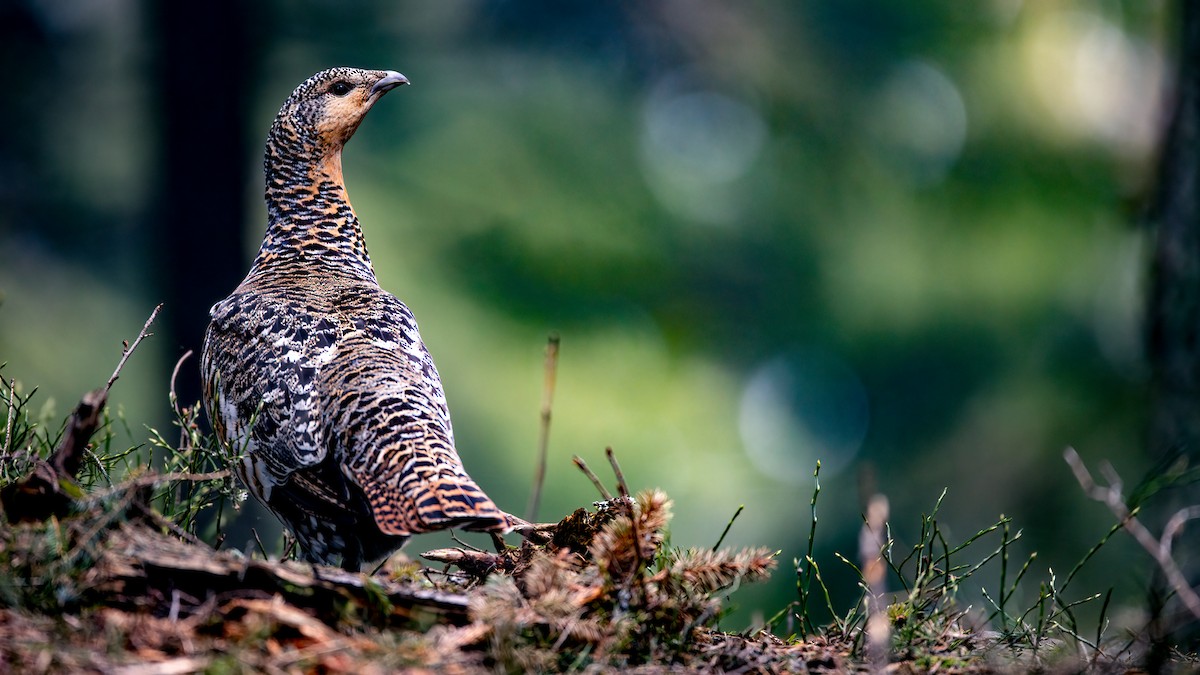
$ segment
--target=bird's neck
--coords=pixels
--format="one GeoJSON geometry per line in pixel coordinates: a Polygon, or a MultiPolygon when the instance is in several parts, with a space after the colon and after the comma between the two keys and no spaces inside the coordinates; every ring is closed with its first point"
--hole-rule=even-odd
{"type": "Polygon", "coordinates": [[[360,225],[348,198],[343,178],[340,147],[321,152],[293,138],[277,139],[274,133],[268,143],[265,162],[266,185],[265,198],[268,216],[268,227],[250,274],[274,268],[295,268],[330,269],[371,280],[375,278],[360,225]]]}

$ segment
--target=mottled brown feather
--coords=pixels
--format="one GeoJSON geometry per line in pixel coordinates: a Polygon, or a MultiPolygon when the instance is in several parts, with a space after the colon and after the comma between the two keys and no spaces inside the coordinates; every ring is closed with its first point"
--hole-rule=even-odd
{"type": "Polygon", "coordinates": [[[455,448],[451,422],[440,378],[410,310],[377,283],[358,220],[348,200],[341,169],[341,151],[365,115],[388,88],[406,82],[398,73],[337,68],[318,73],[297,88],[280,109],[268,137],[264,161],[268,226],[262,245],[246,278],[230,296],[213,306],[201,361],[206,407],[221,441],[246,449],[245,460],[234,468],[250,490],[295,533],[310,560],[353,568],[393,552],[412,534],[453,527],[498,532],[510,531],[513,520],[493,503],[465,471],[455,448]]]}

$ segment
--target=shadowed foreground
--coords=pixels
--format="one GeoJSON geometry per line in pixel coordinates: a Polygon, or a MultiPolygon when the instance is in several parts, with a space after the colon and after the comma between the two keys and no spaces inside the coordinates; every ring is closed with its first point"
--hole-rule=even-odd
{"type": "MultiPolygon", "coordinates": [[[[576,457],[604,499],[552,523],[528,527],[521,545],[491,553],[464,545],[421,554],[439,567],[426,567],[396,556],[370,575],[288,560],[279,560],[222,549],[223,535],[199,533],[199,512],[216,507],[219,532],[224,506],[246,498],[226,468],[237,455],[199,430],[195,408],[177,408],[181,439],[173,444],[152,430],[151,444],[167,452],[158,470],[149,470],[137,449],[114,450],[105,399],[122,366],[154,320],[153,314],[105,386],[87,394],[56,439],[30,419],[28,401],[11,383],[0,389],[4,418],[0,468],[0,565],[9,573],[0,577],[0,670],[20,672],[385,672],[406,667],[444,672],[685,671],[782,672],[922,672],[1077,671],[1130,672],[1139,656],[1138,640],[1086,640],[1071,610],[1084,602],[1060,598],[1070,578],[1023,615],[999,607],[1000,632],[985,631],[980,616],[956,605],[958,585],[1021,536],[1010,536],[1006,518],[950,550],[936,522],[937,507],[922,520],[922,540],[904,560],[893,561],[885,498],[873,499],[864,522],[858,571],[864,599],[839,619],[813,558],[794,561],[798,599],[742,634],[723,631],[724,599],[744,582],[766,580],[778,562],[769,548],[723,549],[724,532],[712,548],[678,549],[667,542],[672,503],[660,489],[633,496],[610,450],[617,497],[576,457]],[[974,541],[1000,533],[1001,547],[980,559],[960,554],[974,541]],[[823,595],[834,624],[818,626],[811,612],[823,595]],[[887,595],[885,578],[896,575],[906,592],[887,595]],[[124,463],[125,478],[112,481],[124,463]]],[[[1196,661],[1176,648],[1172,664],[1184,671],[1196,661]]],[[[809,551],[816,530],[816,487],[809,551]]]]}

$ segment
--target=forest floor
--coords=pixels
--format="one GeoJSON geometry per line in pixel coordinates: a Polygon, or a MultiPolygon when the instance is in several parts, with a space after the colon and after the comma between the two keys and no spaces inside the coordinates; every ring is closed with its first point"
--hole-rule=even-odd
{"type": "MultiPolygon", "coordinates": [[[[1003,635],[974,627],[933,584],[919,594],[925,600],[901,599],[881,610],[882,634],[866,608],[831,626],[808,626],[798,602],[785,608],[807,635],[776,636],[780,616],[758,630],[730,634],[716,628],[725,595],[740,583],[765,579],[776,566],[775,554],[767,549],[672,549],[663,544],[673,505],[664,493],[654,490],[602,500],[538,529],[519,545],[495,553],[465,546],[426,552],[429,568],[399,556],[372,575],[215,549],[156,509],[153,485],[225,478],[145,475],[98,493],[66,495],[65,507],[42,517],[35,502],[55,491],[39,482],[54,462],[41,462],[25,480],[12,482],[3,492],[7,518],[0,523],[0,671],[145,674],[269,672],[387,673],[396,671],[462,673],[527,672],[753,672],[757,673],[942,672],[1141,672],[1129,659],[1087,649],[1048,632],[1031,641],[1016,631],[1003,635]]],[[[1191,673],[1199,666],[1194,656],[1175,655],[1168,670],[1191,673]]]]}
{"type": "MultiPolygon", "coordinates": [[[[193,672],[389,672],[406,669],[464,673],[593,671],[850,672],[869,669],[858,631],[783,639],[766,630],[732,635],[713,628],[721,612],[721,592],[739,582],[764,579],[776,565],[768,550],[662,550],[671,504],[661,491],[612,498],[541,529],[537,539],[498,553],[462,548],[428,552],[443,565],[431,569],[412,562],[396,562],[371,575],[289,561],[259,559],[219,550],[181,534],[141,499],[148,495],[143,480],[66,514],[0,527],[0,555],[7,573],[0,581],[0,672],[188,673],[193,672]]],[[[986,639],[955,626],[942,626],[940,640],[911,655],[890,657],[889,672],[993,672],[998,666],[986,639]]]]}
{"type": "MultiPolygon", "coordinates": [[[[146,334],[144,327],[104,388],[86,394],[57,436],[31,418],[28,396],[0,380],[0,672],[120,673],[126,675],[193,673],[576,672],[908,673],[1073,672],[1200,672],[1200,657],[1140,634],[1115,640],[1103,636],[1108,598],[1104,598],[1099,627],[1089,638],[1074,618],[1081,601],[1067,601],[1051,583],[1028,610],[1005,606],[1029,565],[1013,572],[988,618],[958,607],[955,597],[960,584],[991,559],[1008,566],[1007,547],[1016,540],[1005,518],[950,549],[932,512],[922,518],[920,539],[902,559],[893,559],[885,499],[869,499],[856,563],[842,559],[858,572],[862,600],[838,618],[812,553],[819,482],[814,490],[809,554],[782,571],[796,578],[797,598],[760,626],[737,634],[720,630],[725,598],[742,584],[765,580],[778,568],[777,551],[721,548],[725,533],[712,548],[679,549],[666,543],[673,502],[659,489],[631,493],[615,457],[607,453],[617,488],[612,491],[578,458],[602,498],[560,519],[525,530],[520,546],[502,545],[494,553],[463,545],[421,553],[431,566],[397,555],[371,574],[297,562],[285,546],[284,560],[222,548],[221,537],[200,535],[198,514],[246,498],[225,468],[233,458],[200,428],[196,410],[176,407],[181,437],[176,444],[155,433],[150,442],[161,454],[153,470],[138,449],[114,447],[106,397],[125,360],[146,334]],[[977,548],[983,536],[1001,537],[1000,545],[962,564],[977,548]],[[812,617],[818,604],[836,618],[821,626],[812,617]]],[[[1184,624],[1187,614],[1176,606],[1174,623],[1184,624]]]]}

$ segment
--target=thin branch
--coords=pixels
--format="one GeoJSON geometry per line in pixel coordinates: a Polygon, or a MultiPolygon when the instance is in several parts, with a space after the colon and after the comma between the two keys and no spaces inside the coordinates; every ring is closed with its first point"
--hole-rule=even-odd
{"type": "Polygon", "coordinates": [[[545,477],[548,458],[548,441],[551,422],[553,400],[556,384],[557,365],[560,339],[557,334],[551,334],[548,339],[545,356],[543,391],[538,444],[538,456],[533,487],[526,513],[526,519],[532,522],[536,519],[545,477]]]}
{"type": "Polygon", "coordinates": [[[154,487],[164,483],[181,481],[198,482],[223,479],[231,475],[228,469],[204,473],[181,473],[151,474],[131,479],[109,489],[89,495],[85,501],[90,502],[102,501],[113,495],[132,490],[148,487],[154,487]]]}
{"type": "MultiPolygon", "coordinates": [[[[644,583],[640,571],[644,564],[644,557],[642,551],[642,541],[638,525],[640,510],[635,499],[631,505],[630,516],[631,533],[635,543],[634,550],[637,565],[636,565],[633,578],[637,579],[640,583],[644,583]]],[[[617,479],[620,497],[628,498],[630,494],[627,483],[625,479],[612,447],[605,447],[605,453],[617,479]]]]}
{"type": "Polygon", "coordinates": [[[1186,607],[1196,618],[1200,619],[1200,596],[1193,590],[1170,554],[1171,546],[1170,540],[1188,519],[1200,516],[1200,507],[1194,506],[1180,511],[1173,516],[1161,540],[1157,539],[1136,517],[1136,513],[1128,509],[1120,492],[1121,481],[1112,466],[1105,462],[1100,469],[1108,476],[1110,484],[1107,488],[1097,484],[1075,450],[1069,447],[1064,451],[1064,457],[1084,492],[1093,500],[1106,504],[1123,526],[1146,551],[1155,559],[1163,573],[1186,607]]]}
{"type": "Polygon", "coordinates": [[[1182,532],[1183,528],[1188,521],[1200,518],[1200,505],[1194,505],[1192,506],[1183,508],[1178,511],[1172,516],[1164,527],[1163,533],[1160,541],[1160,545],[1162,549],[1162,555],[1170,556],[1173,542],[1182,532]]]}
{"type": "Polygon", "coordinates": [[[616,459],[612,447],[608,446],[605,450],[606,456],[612,468],[617,479],[620,496],[625,497],[631,495],[622,471],[616,459]]]}
{"type": "Polygon", "coordinates": [[[881,673],[888,660],[888,648],[891,638],[891,626],[886,613],[887,604],[884,598],[886,591],[886,526],[889,515],[889,502],[885,495],[877,493],[869,497],[863,525],[859,537],[859,555],[861,563],[861,576],[865,593],[864,600],[867,617],[866,625],[867,655],[875,671],[881,673]]]}
{"type": "MultiPolygon", "coordinates": [[[[10,446],[14,422],[15,406],[15,378],[9,381],[8,386],[9,391],[8,398],[8,407],[6,421],[5,439],[3,449],[7,453],[11,453],[11,448],[10,446]]],[[[1,380],[0,384],[4,384],[1,380]]]]}
{"type": "Polygon", "coordinates": [[[612,495],[604,486],[594,472],[593,473],[583,459],[576,454],[573,458],[574,464],[586,475],[600,493],[604,500],[609,500],[614,499],[612,495]]]}
{"type": "Polygon", "coordinates": [[[120,373],[128,359],[143,339],[152,334],[148,332],[151,325],[156,318],[163,305],[161,302],[153,310],[136,338],[132,344],[127,343],[123,343],[123,354],[114,371],[108,381],[105,387],[105,394],[109,391],[114,383],[118,378],[120,373]]]}
{"type": "Polygon", "coordinates": [[[170,379],[169,400],[173,410],[179,421],[180,432],[179,449],[182,450],[188,443],[189,425],[185,419],[187,410],[186,407],[181,409],[176,391],[176,380],[183,363],[193,354],[193,350],[187,350],[177,361],[175,365],[170,379]]]}
{"type": "Polygon", "coordinates": [[[468,543],[458,538],[458,537],[453,530],[449,530],[450,538],[461,546],[472,551],[483,553],[485,553],[483,550],[468,543]]]}
{"type": "Polygon", "coordinates": [[[743,511],[746,505],[742,504],[741,503],[725,527],[719,538],[712,548],[713,551],[718,550],[735,521],[743,511]]]}
{"type": "MultiPolygon", "coordinates": [[[[264,544],[259,535],[256,528],[251,527],[251,532],[260,552],[264,559],[270,560],[270,556],[266,549],[264,544]]],[[[247,556],[248,559],[251,556],[247,556]]]]}
{"type": "Polygon", "coordinates": [[[184,362],[193,355],[193,350],[187,350],[177,361],[174,367],[170,380],[170,387],[169,391],[171,400],[175,408],[177,414],[182,414],[178,406],[178,397],[176,393],[176,381],[181,368],[184,362]]]}

